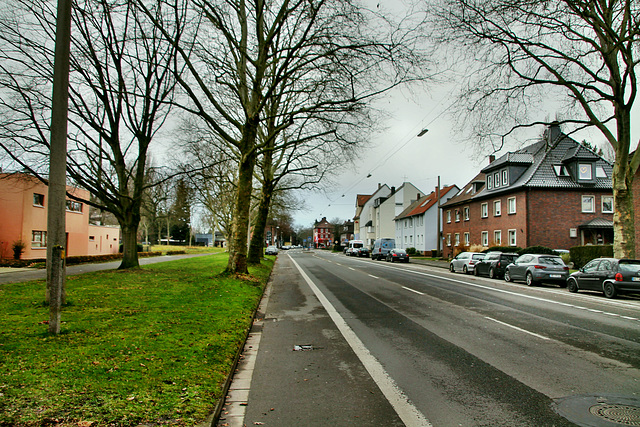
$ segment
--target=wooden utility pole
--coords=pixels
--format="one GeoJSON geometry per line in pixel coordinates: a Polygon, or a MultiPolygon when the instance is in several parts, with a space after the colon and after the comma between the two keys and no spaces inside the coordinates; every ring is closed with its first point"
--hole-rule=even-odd
{"type": "Polygon", "coordinates": [[[50,144],[50,161],[48,195],[47,244],[47,291],[50,305],[49,332],[53,334],[60,334],[61,310],[63,301],[65,284],[66,210],[66,162],[67,148],[69,67],[71,31],[71,0],[58,0],[57,13],[54,71],[50,144]]]}

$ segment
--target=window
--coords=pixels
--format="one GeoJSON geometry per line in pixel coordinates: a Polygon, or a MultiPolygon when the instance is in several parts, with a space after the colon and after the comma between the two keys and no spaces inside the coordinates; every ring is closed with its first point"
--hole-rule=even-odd
{"type": "Polygon", "coordinates": [[[585,213],[594,213],[595,211],[595,200],[594,202],[595,197],[593,196],[582,196],[582,212],[585,213]]]}
{"type": "Polygon", "coordinates": [[[451,235],[449,232],[447,235],[446,242],[447,246],[451,246],[451,235]]]}
{"type": "Polygon", "coordinates": [[[408,221],[410,229],[412,226],[413,228],[413,218],[409,218],[408,221]]]}
{"type": "Polygon", "coordinates": [[[469,221],[470,217],[470,208],[468,207],[464,207],[464,219],[465,221],[469,221]]]}
{"type": "Polygon", "coordinates": [[[95,241],[95,236],[89,236],[89,241],[95,241]]]}
{"type": "Polygon", "coordinates": [[[456,209],[455,212],[455,222],[459,222],[460,220],[460,213],[459,209],[456,209]]]}
{"type": "Polygon", "coordinates": [[[592,164],[587,163],[585,164],[579,164],[578,171],[578,179],[581,180],[591,180],[593,179],[592,168],[592,164]]]}
{"type": "Polygon", "coordinates": [[[470,244],[470,234],[469,232],[465,232],[464,235],[464,242],[465,246],[469,246],[470,244]]]}
{"type": "Polygon", "coordinates": [[[569,176],[569,174],[565,166],[559,165],[554,165],[553,168],[555,172],[556,175],[560,177],[560,176],[567,177],[569,176]]]}
{"type": "Polygon", "coordinates": [[[44,196],[43,194],[33,193],[33,205],[36,206],[44,207],[44,196]]]}
{"type": "Polygon", "coordinates": [[[506,169],[502,171],[502,184],[503,186],[507,186],[508,184],[508,172],[506,169]]]}
{"type": "Polygon", "coordinates": [[[507,199],[508,203],[508,214],[515,214],[516,212],[516,198],[514,197],[507,199]]]}
{"type": "Polygon", "coordinates": [[[494,187],[497,188],[500,186],[500,173],[498,172],[497,171],[494,175],[494,187]]]}
{"type": "Polygon", "coordinates": [[[499,200],[497,200],[493,202],[494,208],[494,216],[500,216],[501,214],[501,201],[499,200]]]}
{"type": "Polygon", "coordinates": [[[45,231],[34,231],[36,230],[32,231],[32,238],[31,247],[34,248],[45,248],[46,246],[46,238],[47,232],[45,231]]]}
{"type": "Polygon", "coordinates": [[[451,211],[446,211],[446,217],[447,223],[451,223],[451,211]]]}
{"type": "Polygon", "coordinates": [[[508,234],[509,246],[516,246],[516,230],[514,229],[510,229],[512,230],[508,230],[508,234]]]}
{"type": "Polygon", "coordinates": [[[501,230],[495,230],[494,233],[494,243],[498,246],[500,246],[502,242],[501,241],[501,230]]]}
{"type": "Polygon", "coordinates": [[[492,189],[493,187],[493,179],[492,175],[488,175],[490,176],[487,176],[487,189],[492,189]]]}
{"type": "Polygon", "coordinates": [[[481,206],[481,217],[483,218],[487,218],[488,216],[488,203],[482,203],[481,206]]]}
{"type": "Polygon", "coordinates": [[[482,246],[488,246],[488,231],[482,231],[481,236],[481,242],[482,246]]]}
{"type": "Polygon", "coordinates": [[[66,208],[68,211],[75,212],[82,212],[82,203],[75,201],[71,200],[67,200],[66,203],[66,208]]]}
{"type": "Polygon", "coordinates": [[[601,200],[602,204],[602,213],[613,213],[613,200],[614,202],[613,196],[602,196],[601,200]]]}
{"type": "Polygon", "coordinates": [[[455,246],[459,246],[460,244],[460,235],[459,233],[455,233],[455,246]]]}

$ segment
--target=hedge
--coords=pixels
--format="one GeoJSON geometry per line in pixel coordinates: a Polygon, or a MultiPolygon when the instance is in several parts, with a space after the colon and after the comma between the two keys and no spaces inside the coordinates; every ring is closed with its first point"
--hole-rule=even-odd
{"type": "MultiPolygon", "coordinates": [[[[122,258],[123,255],[121,253],[117,254],[98,255],[90,256],[72,256],[66,258],[66,265],[75,265],[85,263],[87,263],[114,261],[122,258]]],[[[30,267],[36,264],[46,264],[46,259],[41,258],[39,259],[26,259],[22,260],[4,259],[0,259],[0,266],[5,267],[10,267],[19,268],[30,267]]],[[[138,258],[157,256],[161,256],[163,252],[138,252],[138,258]]]]}
{"type": "Polygon", "coordinates": [[[487,249],[483,251],[483,253],[492,252],[496,251],[508,253],[518,253],[523,250],[522,249],[522,248],[515,246],[517,247],[511,246],[493,246],[495,247],[490,247],[487,249]]]}
{"type": "Polygon", "coordinates": [[[593,259],[601,257],[613,257],[613,245],[587,245],[585,246],[577,246],[570,248],[570,256],[574,264],[574,268],[580,268],[593,259]]]}

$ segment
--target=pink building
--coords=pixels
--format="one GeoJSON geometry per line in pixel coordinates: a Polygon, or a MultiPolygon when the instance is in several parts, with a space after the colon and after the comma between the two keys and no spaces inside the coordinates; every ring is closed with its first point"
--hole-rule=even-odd
{"type": "MultiPolygon", "coordinates": [[[[21,258],[26,259],[46,258],[47,226],[47,205],[48,187],[29,174],[0,174],[0,258],[13,258],[13,244],[21,240],[26,246],[21,258]]],[[[119,227],[94,226],[89,224],[89,207],[83,203],[67,198],[66,227],[66,256],[78,256],[118,253],[120,235],[119,227]]],[[[84,199],[89,199],[89,191],[67,186],[67,192],[84,199]]]]}

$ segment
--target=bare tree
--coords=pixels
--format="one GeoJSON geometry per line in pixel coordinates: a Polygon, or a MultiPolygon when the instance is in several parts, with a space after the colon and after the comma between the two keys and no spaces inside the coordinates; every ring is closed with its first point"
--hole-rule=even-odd
{"type": "Polygon", "coordinates": [[[637,96],[637,69],[640,52],[640,3],[634,0],[588,1],[583,0],[539,1],[517,0],[442,0],[431,10],[437,29],[436,38],[462,53],[465,59],[475,58],[473,74],[463,95],[465,111],[462,117],[474,126],[480,141],[491,141],[492,137],[499,136],[498,149],[506,137],[519,127],[545,123],[536,117],[543,102],[559,101],[568,112],[561,121],[577,130],[589,127],[597,128],[615,152],[613,190],[615,202],[614,225],[614,253],[616,257],[634,257],[635,239],[632,182],[640,164],[640,149],[631,156],[631,111],[637,96]]]}
{"type": "MultiPolygon", "coordinates": [[[[373,22],[374,14],[358,7],[351,0],[284,0],[273,2],[258,0],[199,1],[184,3],[177,0],[173,4],[178,16],[185,7],[192,7],[189,16],[202,17],[202,21],[192,22],[187,27],[194,31],[188,44],[184,38],[179,47],[181,57],[189,73],[179,77],[180,84],[191,99],[191,104],[182,106],[188,111],[199,116],[236,157],[238,162],[237,190],[228,271],[247,273],[247,238],[254,169],[260,151],[268,138],[260,138],[260,128],[268,114],[268,106],[276,99],[290,100],[277,107],[278,128],[286,129],[302,118],[318,115],[333,116],[336,121],[352,112],[365,109],[369,101],[392,87],[423,75],[426,70],[424,63],[413,51],[415,39],[411,33],[392,28],[383,19],[373,22]]],[[[170,41],[179,44],[168,34],[170,41]]],[[[269,136],[277,137],[278,131],[269,136]]]]}
{"type": "MultiPolygon", "coordinates": [[[[169,115],[175,84],[173,69],[175,50],[133,3],[108,0],[83,0],[74,3],[72,19],[73,31],[71,58],[68,175],[76,184],[87,189],[98,198],[99,203],[88,199],[84,202],[114,213],[122,229],[124,252],[120,268],[138,267],[137,231],[140,220],[140,208],[145,187],[145,170],[150,143],[169,115]]],[[[14,17],[5,16],[0,23],[0,105],[3,121],[0,125],[0,146],[14,161],[46,182],[41,166],[49,154],[48,132],[52,60],[51,43],[55,18],[55,3],[17,0],[14,17]]],[[[164,14],[160,4],[150,2],[146,12],[160,20],[164,14]]],[[[168,23],[164,30],[179,38],[179,30],[168,23]]]]}

